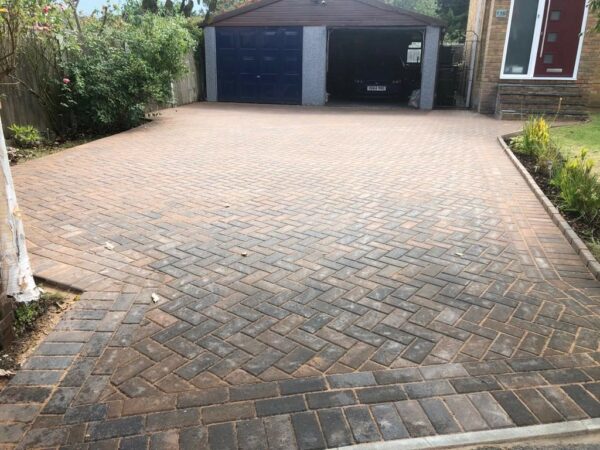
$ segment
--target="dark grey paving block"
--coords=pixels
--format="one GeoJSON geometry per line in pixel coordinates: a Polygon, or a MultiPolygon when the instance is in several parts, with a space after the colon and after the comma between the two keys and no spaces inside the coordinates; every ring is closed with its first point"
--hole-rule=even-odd
{"type": "Polygon", "coordinates": [[[237,450],[237,446],[236,433],[234,423],[230,422],[221,424],[211,425],[208,428],[208,438],[209,448],[221,450],[237,450]]]}
{"type": "Polygon", "coordinates": [[[581,370],[577,369],[569,368],[564,369],[552,370],[541,372],[541,375],[550,383],[554,385],[565,384],[580,383],[584,383],[592,380],[591,378],[581,370]]]}
{"type": "Polygon", "coordinates": [[[108,420],[102,422],[91,424],[88,430],[89,440],[95,441],[120,437],[124,437],[139,434],[144,430],[144,418],[140,416],[135,416],[131,417],[108,420]]]}
{"type": "Polygon", "coordinates": [[[462,431],[460,427],[455,420],[441,399],[426,398],[419,401],[422,407],[436,431],[440,434],[458,433],[458,432],[462,431]]]}
{"type": "Polygon", "coordinates": [[[415,399],[448,395],[454,394],[455,390],[448,380],[436,380],[434,381],[430,381],[415,383],[410,383],[403,386],[404,389],[410,399],[415,399]]]}
{"type": "Polygon", "coordinates": [[[574,400],[576,404],[592,418],[600,417],[600,403],[589,394],[585,389],[578,385],[572,385],[570,386],[564,386],[562,389],[574,400]]]}
{"type": "Polygon", "coordinates": [[[457,421],[465,431],[478,431],[485,430],[489,428],[486,422],[466,395],[457,395],[457,396],[444,397],[444,401],[451,412],[457,421]]]}
{"type": "Polygon", "coordinates": [[[119,446],[119,450],[145,450],[148,448],[149,436],[147,435],[142,435],[138,436],[127,437],[120,440],[119,446]]]}
{"type": "Polygon", "coordinates": [[[425,412],[417,400],[408,400],[406,401],[397,402],[395,405],[403,422],[407,429],[411,437],[421,437],[437,434],[425,412]]]}
{"type": "Polygon", "coordinates": [[[326,444],[318,422],[316,414],[313,412],[304,412],[293,414],[291,417],[297,443],[300,450],[316,450],[325,448],[326,444]]]}
{"type": "Polygon", "coordinates": [[[494,391],[492,394],[497,401],[512,419],[517,426],[537,425],[539,422],[528,410],[526,406],[519,400],[513,392],[507,391],[494,391]]]}
{"type": "Polygon", "coordinates": [[[378,384],[395,384],[402,383],[417,382],[422,380],[422,376],[418,369],[414,368],[403,368],[399,369],[376,371],[373,374],[378,384]]]}
{"type": "Polygon", "coordinates": [[[265,450],[268,448],[268,444],[265,430],[262,419],[255,419],[251,420],[237,422],[237,430],[238,448],[241,450],[265,450]]]}
{"type": "Polygon", "coordinates": [[[318,411],[318,415],[322,430],[329,447],[345,446],[350,445],[354,442],[351,432],[341,409],[337,408],[335,409],[325,409],[318,411]]]}
{"type": "Polygon", "coordinates": [[[297,447],[294,430],[292,426],[290,415],[281,415],[279,416],[267,417],[263,419],[264,426],[266,431],[268,444],[270,450],[285,450],[292,449],[297,447]]]}
{"type": "Polygon", "coordinates": [[[381,440],[382,438],[367,406],[357,406],[353,407],[350,407],[343,409],[355,439],[357,443],[375,442],[381,440]]]}
{"type": "Polygon", "coordinates": [[[394,405],[390,404],[380,405],[371,407],[372,413],[378,425],[384,440],[391,440],[409,438],[410,436],[399,415],[394,405]]]}
{"type": "Polygon", "coordinates": [[[383,386],[359,389],[355,390],[358,397],[359,403],[367,404],[376,403],[394,402],[396,401],[405,400],[407,397],[400,385],[389,385],[383,386]]]}
{"type": "Polygon", "coordinates": [[[324,378],[320,377],[316,377],[312,378],[296,379],[288,380],[284,380],[279,382],[279,387],[282,395],[298,394],[302,393],[320,391],[325,390],[326,386],[324,378]]]}
{"type": "Polygon", "coordinates": [[[450,382],[454,387],[457,393],[467,393],[488,391],[501,389],[501,387],[494,377],[490,376],[483,376],[481,377],[475,377],[465,378],[450,380],[450,382]]]}
{"type": "Polygon", "coordinates": [[[344,391],[339,391],[315,393],[306,394],[306,396],[309,408],[314,409],[318,409],[336,407],[351,405],[356,403],[356,400],[353,391],[346,390],[344,391]]]}
{"type": "Polygon", "coordinates": [[[473,404],[487,423],[492,429],[508,427],[511,427],[515,425],[513,422],[496,400],[488,393],[475,393],[467,395],[473,404]]]}
{"type": "Polygon", "coordinates": [[[272,382],[270,383],[260,383],[237,386],[230,388],[230,401],[236,401],[249,400],[267,398],[276,397],[278,394],[277,383],[272,382]]]}
{"type": "Polygon", "coordinates": [[[521,359],[509,360],[507,361],[513,370],[517,372],[540,371],[545,370],[549,370],[555,368],[546,359],[542,358],[532,358],[528,359],[521,359]]]}
{"type": "Polygon", "coordinates": [[[377,384],[374,376],[372,372],[356,372],[352,373],[329,375],[327,378],[332,389],[345,388],[362,387],[373,386],[377,384]]]}
{"type": "Polygon", "coordinates": [[[179,448],[182,450],[196,450],[199,448],[206,448],[208,441],[208,431],[206,427],[202,426],[195,426],[197,427],[186,428],[181,430],[179,434],[179,448]]]}
{"type": "Polygon", "coordinates": [[[107,406],[103,404],[94,404],[90,405],[87,405],[69,408],[64,416],[64,422],[67,424],[71,424],[100,421],[105,419],[107,415],[107,406]]]}
{"type": "Polygon", "coordinates": [[[64,414],[67,410],[68,407],[78,391],[78,388],[58,388],[53,392],[52,396],[46,404],[42,412],[46,414],[64,414]]]}
{"type": "Polygon", "coordinates": [[[297,395],[295,396],[288,396],[279,398],[263,400],[256,400],[256,411],[258,416],[268,416],[303,411],[307,410],[303,395],[297,395]]]}

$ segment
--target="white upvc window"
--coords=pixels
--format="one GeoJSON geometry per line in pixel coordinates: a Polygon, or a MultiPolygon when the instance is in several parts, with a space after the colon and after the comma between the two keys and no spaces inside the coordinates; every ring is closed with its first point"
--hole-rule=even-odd
{"type": "Polygon", "coordinates": [[[576,80],[589,7],[586,0],[511,0],[511,5],[501,71],[500,79],[536,79],[559,80],[576,80]]]}

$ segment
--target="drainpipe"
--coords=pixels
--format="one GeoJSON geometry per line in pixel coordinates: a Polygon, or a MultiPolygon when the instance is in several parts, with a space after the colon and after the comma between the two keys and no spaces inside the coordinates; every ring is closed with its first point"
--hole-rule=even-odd
{"type": "Polygon", "coordinates": [[[471,30],[466,32],[474,34],[475,38],[472,45],[471,52],[471,58],[469,72],[467,91],[465,102],[465,107],[470,108],[475,69],[475,65],[477,57],[478,45],[481,38],[483,13],[485,9],[485,0],[477,0],[477,5],[475,26],[475,30],[471,30]]]}

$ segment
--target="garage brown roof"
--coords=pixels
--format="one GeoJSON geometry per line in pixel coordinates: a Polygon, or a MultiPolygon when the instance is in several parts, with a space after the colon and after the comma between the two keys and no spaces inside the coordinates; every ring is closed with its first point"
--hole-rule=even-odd
{"type": "Polygon", "coordinates": [[[403,27],[444,26],[443,21],[435,18],[389,5],[379,0],[260,0],[214,17],[207,26],[359,26],[390,26],[403,27]]]}

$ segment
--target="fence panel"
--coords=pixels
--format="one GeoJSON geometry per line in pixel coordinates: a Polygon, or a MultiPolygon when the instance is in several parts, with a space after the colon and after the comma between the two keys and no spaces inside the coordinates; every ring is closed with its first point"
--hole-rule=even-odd
{"type": "MultiPolygon", "coordinates": [[[[46,131],[50,126],[45,114],[36,97],[20,85],[6,83],[0,85],[1,117],[4,130],[12,124],[27,125],[33,125],[41,131],[46,131]]],[[[173,100],[171,105],[165,105],[162,107],[179,106],[195,102],[203,98],[203,80],[201,68],[201,64],[197,63],[194,53],[190,52],[186,57],[186,63],[189,71],[173,83],[173,100]]],[[[29,72],[26,67],[19,70],[19,76],[26,77],[29,72]]]]}

